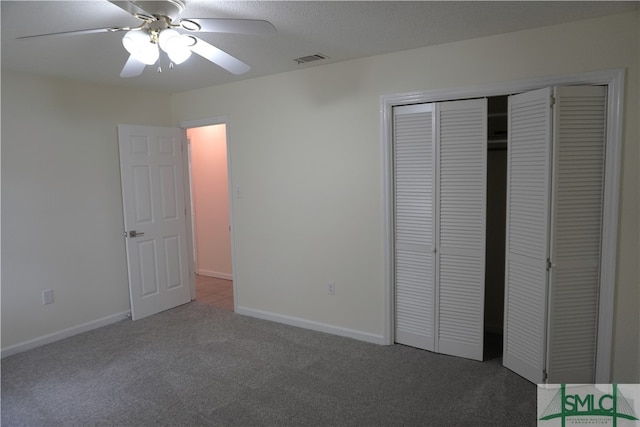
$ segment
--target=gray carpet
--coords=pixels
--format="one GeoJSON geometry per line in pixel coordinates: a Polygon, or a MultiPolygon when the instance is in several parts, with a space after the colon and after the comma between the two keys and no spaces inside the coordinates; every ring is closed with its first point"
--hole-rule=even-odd
{"type": "Polygon", "coordinates": [[[191,303],[135,322],[127,320],[3,359],[1,394],[2,426],[84,426],[101,425],[124,426],[164,425],[177,426],[343,426],[527,426],[536,424],[536,386],[500,366],[500,358],[479,362],[436,354],[403,346],[381,346],[242,316],[196,302],[191,303]]]}

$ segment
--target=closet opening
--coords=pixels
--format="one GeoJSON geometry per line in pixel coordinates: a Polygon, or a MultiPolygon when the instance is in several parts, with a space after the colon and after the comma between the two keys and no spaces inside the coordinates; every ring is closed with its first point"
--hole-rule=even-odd
{"type": "Polygon", "coordinates": [[[488,151],[487,159],[486,244],[485,276],[484,333],[484,361],[501,357],[503,350],[503,340],[505,277],[506,202],[507,182],[507,118],[508,96],[497,96],[487,98],[488,119],[487,124],[488,151]]]}

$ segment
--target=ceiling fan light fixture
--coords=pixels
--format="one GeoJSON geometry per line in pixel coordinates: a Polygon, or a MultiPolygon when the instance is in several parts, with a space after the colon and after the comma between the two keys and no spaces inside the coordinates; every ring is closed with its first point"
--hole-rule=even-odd
{"type": "Polygon", "coordinates": [[[170,45],[174,45],[169,49],[168,55],[172,62],[178,65],[186,61],[191,55],[191,49],[187,46],[187,42],[182,39],[180,39],[184,41],[182,42],[170,43],[170,45]]]}
{"type": "Polygon", "coordinates": [[[142,31],[132,30],[127,32],[123,38],[123,45],[128,52],[137,60],[147,65],[151,65],[158,61],[159,56],[159,52],[157,44],[153,43],[148,34],[142,31]]]}
{"type": "Polygon", "coordinates": [[[189,46],[190,41],[187,37],[182,35],[174,29],[166,29],[161,31],[158,38],[158,43],[161,49],[166,52],[173,63],[180,64],[187,60],[191,55],[191,50],[189,46]]]}
{"type": "Polygon", "coordinates": [[[140,31],[131,30],[124,34],[122,41],[123,45],[128,52],[133,55],[137,51],[139,50],[142,44],[149,41],[149,37],[140,31]]]}
{"type": "Polygon", "coordinates": [[[147,65],[153,65],[158,61],[159,57],[159,50],[157,45],[153,43],[149,42],[147,47],[139,52],[135,55],[137,59],[141,62],[145,63],[147,65]]]}
{"type": "Polygon", "coordinates": [[[168,53],[167,44],[168,40],[173,38],[176,37],[180,38],[180,33],[174,29],[165,29],[161,31],[160,32],[158,36],[158,43],[161,49],[166,52],[168,53]]]}

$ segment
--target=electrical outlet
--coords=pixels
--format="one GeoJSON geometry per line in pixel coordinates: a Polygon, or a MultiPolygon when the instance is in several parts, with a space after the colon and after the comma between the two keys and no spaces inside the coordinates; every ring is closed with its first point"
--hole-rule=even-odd
{"type": "Polygon", "coordinates": [[[327,287],[329,296],[330,295],[335,295],[335,282],[333,281],[329,281],[328,283],[327,281],[327,287]]]}
{"type": "Polygon", "coordinates": [[[43,306],[44,305],[50,304],[54,302],[54,297],[52,289],[44,290],[44,291],[42,293],[43,306]]]}

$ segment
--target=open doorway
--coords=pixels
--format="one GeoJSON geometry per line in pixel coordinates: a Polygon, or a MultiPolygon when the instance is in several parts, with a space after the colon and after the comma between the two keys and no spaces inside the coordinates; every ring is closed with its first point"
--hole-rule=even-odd
{"type": "Polygon", "coordinates": [[[230,227],[229,188],[226,124],[218,124],[208,126],[196,127],[187,129],[187,136],[189,140],[189,162],[191,189],[193,244],[195,266],[196,300],[230,311],[234,310],[231,238],[230,227]]]}

